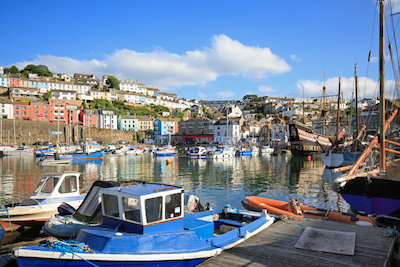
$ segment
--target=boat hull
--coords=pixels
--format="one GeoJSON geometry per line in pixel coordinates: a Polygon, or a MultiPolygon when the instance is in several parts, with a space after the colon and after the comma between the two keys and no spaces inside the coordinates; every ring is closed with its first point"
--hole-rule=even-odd
{"type": "Polygon", "coordinates": [[[289,124],[291,150],[292,155],[309,155],[323,152],[328,150],[332,145],[328,137],[321,135],[313,133],[311,129],[307,128],[306,126],[302,126],[296,123],[289,124]]]}
{"type": "Polygon", "coordinates": [[[369,214],[386,215],[400,215],[400,181],[387,179],[383,179],[378,177],[356,177],[356,178],[346,182],[344,186],[340,188],[339,192],[345,201],[352,207],[358,211],[361,211],[369,214]]]}
{"type": "Polygon", "coordinates": [[[104,150],[99,151],[90,153],[78,153],[72,154],[72,159],[75,160],[85,160],[98,159],[102,158],[103,154],[104,154],[104,150]]]}

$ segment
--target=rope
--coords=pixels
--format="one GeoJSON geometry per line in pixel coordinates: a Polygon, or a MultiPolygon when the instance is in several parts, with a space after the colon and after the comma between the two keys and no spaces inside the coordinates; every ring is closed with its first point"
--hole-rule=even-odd
{"type": "Polygon", "coordinates": [[[11,220],[9,212],[9,208],[7,206],[6,211],[7,209],[7,214],[9,222],[10,228],[12,233],[13,233],[14,235],[13,230],[11,223],[11,220]]]}
{"type": "Polygon", "coordinates": [[[399,235],[398,231],[394,228],[391,228],[389,225],[385,231],[384,231],[383,235],[387,237],[398,237],[399,235]]]}
{"type": "Polygon", "coordinates": [[[225,211],[226,209],[226,212],[239,213],[239,210],[235,208],[233,208],[230,204],[226,204],[224,208],[225,211]]]}
{"type": "Polygon", "coordinates": [[[48,245],[56,250],[64,255],[66,253],[70,253],[88,263],[93,266],[98,267],[100,267],[99,266],[91,262],[76,254],[78,252],[90,252],[94,253],[89,247],[89,246],[79,242],[72,240],[61,241],[57,241],[50,239],[51,240],[47,240],[48,245]]]}

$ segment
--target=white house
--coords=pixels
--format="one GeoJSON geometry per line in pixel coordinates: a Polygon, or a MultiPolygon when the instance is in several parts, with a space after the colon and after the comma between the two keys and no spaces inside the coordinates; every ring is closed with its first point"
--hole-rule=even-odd
{"type": "Polygon", "coordinates": [[[14,118],[13,113],[14,115],[13,108],[13,104],[11,100],[7,98],[0,98],[0,114],[1,118],[12,119],[14,118]]]}
{"type": "Polygon", "coordinates": [[[213,128],[214,142],[228,143],[232,142],[233,143],[238,142],[240,138],[240,127],[238,123],[231,119],[228,120],[228,125],[226,119],[227,118],[224,118],[214,123],[213,128]]]}
{"type": "Polygon", "coordinates": [[[111,129],[117,129],[117,118],[116,111],[114,110],[100,110],[99,119],[99,128],[111,129]]]}

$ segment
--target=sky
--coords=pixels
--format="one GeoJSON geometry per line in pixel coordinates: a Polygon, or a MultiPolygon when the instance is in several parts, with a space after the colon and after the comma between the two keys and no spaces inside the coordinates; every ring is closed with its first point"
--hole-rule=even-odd
{"type": "MultiPolygon", "coordinates": [[[[76,73],[95,74],[100,78],[104,75],[114,75],[119,79],[137,80],[147,86],[157,88],[164,92],[175,93],[179,97],[202,100],[241,100],[245,95],[252,94],[259,96],[284,97],[321,97],[325,83],[327,96],[337,95],[340,76],[342,97],[350,99],[354,90],[355,67],[357,63],[359,98],[372,98],[378,96],[378,34],[379,9],[376,0],[242,1],[231,0],[173,1],[102,1],[40,1],[34,2],[22,0],[2,2],[2,17],[0,66],[7,67],[15,65],[22,70],[27,64],[46,65],[52,72],[72,75],[76,73]],[[368,61],[369,51],[372,58],[368,61]]],[[[392,0],[391,6],[395,12],[400,10],[398,0],[392,0]]],[[[387,74],[386,79],[389,86],[395,84],[393,75],[387,74]]]]}

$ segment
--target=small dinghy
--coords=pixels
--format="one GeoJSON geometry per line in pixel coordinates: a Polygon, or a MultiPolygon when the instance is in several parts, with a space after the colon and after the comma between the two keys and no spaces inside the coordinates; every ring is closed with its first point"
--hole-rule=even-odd
{"type": "Polygon", "coordinates": [[[98,266],[194,266],[242,242],[270,226],[274,220],[265,211],[261,213],[241,211],[228,207],[223,209],[184,214],[184,190],[180,187],[158,184],[138,183],[128,186],[101,188],[99,192],[101,198],[103,223],[99,226],[86,228],[80,230],[75,240],[61,241],[49,240],[44,244],[14,249],[13,254],[19,266],[80,266],[92,264],[98,266]]]}
{"type": "Polygon", "coordinates": [[[290,217],[301,218],[310,218],[342,222],[344,223],[370,225],[377,226],[376,219],[370,216],[364,216],[364,215],[341,212],[329,210],[320,209],[308,206],[301,205],[293,198],[286,202],[273,199],[266,198],[253,196],[249,196],[242,200],[242,204],[247,210],[256,211],[261,211],[265,209],[268,213],[278,215],[285,215],[290,217]]]}

